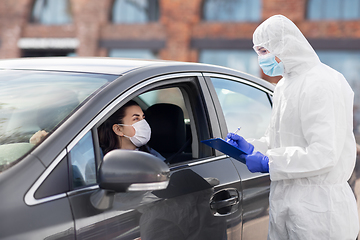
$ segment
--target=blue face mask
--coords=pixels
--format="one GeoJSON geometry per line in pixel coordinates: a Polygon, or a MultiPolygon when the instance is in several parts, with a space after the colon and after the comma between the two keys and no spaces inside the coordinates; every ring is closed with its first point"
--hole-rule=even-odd
{"type": "Polygon", "coordinates": [[[278,63],[275,58],[275,55],[274,55],[270,53],[262,56],[258,56],[258,61],[260,66],[265,74],[269,76],[279,76],[284,74],[284,67],[282,62],[278,63]]]}

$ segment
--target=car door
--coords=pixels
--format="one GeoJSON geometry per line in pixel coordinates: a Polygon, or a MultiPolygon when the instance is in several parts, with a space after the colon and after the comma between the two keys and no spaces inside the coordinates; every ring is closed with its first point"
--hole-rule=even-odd
{"type": "MultiPolygon", "coordinates": [[[[266,82],[259,79],[249,79],[225,75],[208,73],[204,74],[215,104],[221,125],[222,137],[225,137],[228,132],[233,132],[240,127],[238,134],[242,136],[246,139],[251,138],[257,139],[261,138],[264,134],[270,121],[272,104],[271,99],[273,86],[266,82]]],[[[268,211],[269,205],[268,201],[269,193],[269,174],[255,173],[251,173],[244,164],[239,161],[231,159],[240,175],[242,186],[242,214],[243,226],[242,239],[266,239],[268,227],[268,211]]]]}
{"type": "MultiPolygon", "coordinates": [[[[101,75],[65,71],[3,70],[1,74],[0,127],[0,193],[0,210],[1,214],[0,227],[0,239],[75,239],[74,219],[67,195],[69,191],[69,178],[68,157],[65,147],[77,131],[85,125],[79,121],[75,121],[79,124],[70,123],[78,108],[85,104],[87,98],[112,81],[118,75],[101,75]],[[66,126],[72,126],[70,135],[66,126]]],[[[13,63],[18,64],[17,59],[13,63]]]]}
{"type": "Polygon", "coordinates": [[[241,239],[241,185],[239,176],[231,159],[217,156],[214,150],[201,143],[202,140],[221,136],[216,112],[211,100],[209,91],[201,73],[181,73],[153,78],[149,79],[121,94],[102,111],[67,147],[71,176],[70,180],[72,189],[68,194],[69,201],[74,215],[76,239],[200,239],[241,239]],[[97,133],[98,127],[118,108],[130,99],[134,99],[142,106],[148,121],[152,129],[152,138],[167,125],[162,120],[173,117],[172,111],[168,111],[166,117],[154,115],[151,120],[151,112],[154,107],[173,106],[182,109],[183,115],[179,122],[184,123],[182,127],[174,127],[167,132],[180,135],[161,136],[151,143],[151,147],[166,157],[171,172],[169,185],[165,190],[147,191],[131,191],[115,194],[111,207],[104,209],[95,206],[92,200],[97,192],[101,190],[96,182],[96,170],[101,162],[102,156],[97,133]],[[171,142],[181,138],[183,142],[177,143],[178,149],[172,153],[166,150],[172,149],[171,142]]]}

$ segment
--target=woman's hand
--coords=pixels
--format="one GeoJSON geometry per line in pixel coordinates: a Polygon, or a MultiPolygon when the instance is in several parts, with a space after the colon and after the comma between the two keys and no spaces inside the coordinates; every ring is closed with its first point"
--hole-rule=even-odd
{"type": "Polygon", "coordinates": [[[30,139],[29,141],[30,143],[35,145],[39,143],[41,140],[45,138],[48,133],[44,130],[40,130],[34,134],[30,139]]]}

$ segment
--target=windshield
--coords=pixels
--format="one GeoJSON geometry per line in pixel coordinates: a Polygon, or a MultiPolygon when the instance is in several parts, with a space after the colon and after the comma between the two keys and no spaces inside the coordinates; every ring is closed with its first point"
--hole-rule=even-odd
{"type": "Polygon", "coordinates": [[[63,122],[70,114],[92,94],[117,77],[113,75],[108,75],[77,73],[56,72],[34,71],[6,70],[0,70],[0,172],[12,165],[18,159],[22,157],[31,149],[63,122]]]}

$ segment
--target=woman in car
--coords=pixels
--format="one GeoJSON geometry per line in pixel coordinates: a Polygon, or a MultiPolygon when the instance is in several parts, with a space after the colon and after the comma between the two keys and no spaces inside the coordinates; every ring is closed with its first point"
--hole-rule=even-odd
{"type": "Polygon", "coordinates": [[[98,132],[99,136],[100,146],[102,150],[104,155],[112,150],[117,149],[139,150],[142,151],[147,152],[163,160],[166,160],[163,156],[153,149],[148,146],[147,143],[150,139],[151,135],[151,129],[145,119],[145,115],[139,105],[134,101],[130,100],[105,121],[99,128],[98,132]]]}

